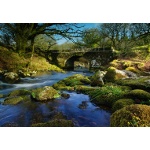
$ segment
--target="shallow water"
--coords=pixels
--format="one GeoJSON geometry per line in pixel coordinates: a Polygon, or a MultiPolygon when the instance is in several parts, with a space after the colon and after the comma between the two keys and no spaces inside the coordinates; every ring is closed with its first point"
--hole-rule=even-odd
{"type": "MultiPolygon", "coordinates": [[[[15,105],[4,105],[0,104],[0,126],[21,126],[25,127],[30,126],[34,123],[43,122],[45,122],[51,119],[54,114],[58,112],[62,112],[67,118],[68,119],[72,120],[75,126],[78,127],[105,127],[109,126],[110,122],[109,123],[110,117],[110,112],[102,109],[99,107],[90,102],[90,99],[88,95],[74,93],[76,92],[62,91],[69,94],[71,98],[67,99],[60,98],[50,102],[43,103],[39,102],[29,101],[15,105]]],[[[34,78],[22,78],[20,83],[16,84],[10,84],[4,83],[0,80],[0,94],[7,94],[14,90],[22,88],[31,89],[46,86],[52,85],[60,80],[64,78],[78,73],[86,75],[91,75],[91,73],[87,72],[88,73],[76,72],[68,72],[64,74],[62,73],[47,73],[34,78]]],[[[5,98],[0,99],[2,102],[5,98]]]]}

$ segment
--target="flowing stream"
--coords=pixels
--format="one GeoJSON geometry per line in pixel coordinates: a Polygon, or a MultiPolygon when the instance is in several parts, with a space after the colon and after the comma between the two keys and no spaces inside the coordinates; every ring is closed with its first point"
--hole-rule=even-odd
{"type": "MultiPolygon", "coordinates": [[[[90,102],[90,99],[88,95],[83,94],[79,94],[75,92],[63,91],[66,93],[70,94],[70,98],[66,99],[60,98],[53,101],[43,103],[39,102],[29,101],[25,103],[21,103],[16,105],[6,105],[0,104],[0,126],[13,126],[26,127],[31,126],[32,123],[49,121],[52,115],[57,112],[61,112],[68,118],[66,119],[72,120],[75,126],[78,127],[105,127],[110,126],[110,117],[111,113],[107,110],[105,110],[97,106],[90,102]],[[83,107],[79,107],[83,105],[85,106],[83,107]]],[[[68,71],[70,72],[64,73],[54,73],[56,72],[51,73],[47,73],[39,75],[40,76],[29,78],[31,77],[22,78],[20,83],[16,84],[9,84],[2,82],[0,77],[0,94],[4,94],[4,95],[8,94],[12,91],[18,89],[26,88],[27,89],[32,89],[41,87],[46,86],[50,86],[59,81],[65,78],[74,74],[83,74],[88,76],[92,74],[88,72],[86,72],[68,71]]],[[[4,102],[4,98],[0,98],[0,102],[4,102]]]]}

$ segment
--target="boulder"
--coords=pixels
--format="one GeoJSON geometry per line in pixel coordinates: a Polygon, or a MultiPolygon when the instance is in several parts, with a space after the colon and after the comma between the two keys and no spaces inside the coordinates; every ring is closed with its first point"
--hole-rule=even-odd
{"type": "Polygon", "coordinates": [[[3,98],[5,96],[2,94],[0,94],[0,98],[3,98]]]}
{"type": "Polygon", "coordinates": [[[106,73],[105,71],[101,71],[99,70],[96,72],[95,73],[91,78],[91,86],[100,86],[104,85],[104,83],[103,78],[106,73]]]}
{"type": "Polygon", "coordinates": [[[112,82],[116,80],[121,79],[128,78],[127,74],[123,71],[121,70],[119,70],[114,67],[109,67],[107,70],[107,72],[104,77],[105,81],[112,82]]]}
{"type": "Polygon", "coordinates": [[[138,100],[140,101],[138,102],[143,101],[149,101],[150,99],[150,93],[141,89],[135,89],[126,94],[126,96],[133,99],[137,101],[138,100]]]}
{"type": "Polygon", "coordinates": [[[15,105],[20,103],[21,102],[30,100],[30,97],[28,96],[18,96],[16,97],[9,97],[4,100],[3,104],[6,105],[15,105]]]}
{"type": "Polygon", "coordinates": [[[19,96],[30,95],[32,93],[28,90],[24,89],[18,89],[20,90],[15,90],[10,93],[9,93],[8,97],[14,97],[19,96]]]}
{"type": "Polygon", "coordinates": [[[43,123],[32,124],[32,127],[73,127],[74,125],[72,120],[58,119],[53,119],[53,120],[43,123]]]}
{"type": "Polygon", "coordinates": [[[9,73],[4,73],[3,78],[5,82],[13,84],[13,83],[17,83],[20,79],[17,73],[11,72],[7,72],[9,73]]]}
{"type": "Polygon", "coordinates": [[[114,113],[115,111],[120,109],[128,105],[134,104],[134,100],[130,99],[127,99],[123,98],[125,99],[121,99],[117,100],[113,105],[112,110],[114,113]]]}
{"type": "Polygon", "coordinates": [[[134,104],[132,105],[131,105],[124,107],[123,108],[116,111],[111,115],[110,122],[110,126],[113,127],[149,127],[150,125],[150,106],[138,104],[134,104]]]}
{"type": "Polygon", "coordinates": [[[134,72],[127,70],[123,70],[123,71],[128,77],[133,78],[137,78],[136,72],[135,74],[134,72]]]}
{"type": "Polygon", "coordinates": [[[70,95],[66,93],[62,93],[61,96],[66,99],[70,98],[70,95]]]}
{"type": "Polygon", "coordinates": [[[60,97],[60,96],[57,90],[56,91],[53,87],[49,86],[44,86],[46,87],[36,89],[32,91],[31,96],[34,100],[41,101],[53,100],[54,99],[60,97]]]}

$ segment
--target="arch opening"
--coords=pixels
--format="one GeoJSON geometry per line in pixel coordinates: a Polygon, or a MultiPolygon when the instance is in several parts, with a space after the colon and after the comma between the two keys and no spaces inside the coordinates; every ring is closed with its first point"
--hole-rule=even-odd
{"type": "Polygon", "coordinates": [[[90,68],[89,63],[89,62],[86,58],[79,56],[73,56],[69,58],[65,63],[65,69],[69,70],[73,70],[80,71],[89,70],[89,66],[90,68]]]}

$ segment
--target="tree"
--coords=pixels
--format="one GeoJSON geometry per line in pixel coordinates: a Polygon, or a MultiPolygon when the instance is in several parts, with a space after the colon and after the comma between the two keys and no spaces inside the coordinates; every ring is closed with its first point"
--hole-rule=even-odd
{"type": "Polygon", "coordinates": [[[45,34],[50,37],[57,35],[70,39],[74,37],[78,37],[81,32],[80,27],[76,24],[58,23],[7,23],[1,25],[1,45],[7,47],[9,46],[13,48],[11,43],[15,43],[15,47],[14,49],[20,54],[24,54],[26,50],[28,41],[30,40],[31,42],[32,47],[34,44],[35,37],[39,35],[40,34],[45,34]],[[2,40],[6,34],[14,42],[10,43],[7,42],[7,43],[3,40],[2,40]]]}
{"type": "Polygon", "coordinates": [[[50,37],[45,34],[41,34],[37,36],[36,35],[35,42],[35,49],[43,52],[49,51],[53,46],[57,44],[57,42],[55,38],[54,37],[50,37]]]}
{"type": "Polygon", "coordinates": [[[38,35],[43,34],[44,34],[52,38],[53,36],[58,35],[62,37],[69,38],[67,39],[73,40],[74,37],[79,37],[82,31],[80,30],[80,26],[76,25],[78,24],[60,23],[5,23],[0,25],[1,32],[0,33],[0,46],[3,46],[10,49],[11,48],[21,55],[25,55],[27,46],[28,46],[28,42],[30,41],[32,49],[30,60],[30,61],[27,66],[30,66],[34,52],[35,48],[35,39],[38,35]]]}
{"type": "Polygon", "coordinates": [[[97,29],[95,28],[90,28],[92,29],[88,29],[84,30],[83,34],[82,35],[82,39],[80,44],[81,44],[85,47],[89,48],[93,48],[97,46],[98,42],[100,41],[100,37],[97,29]]]}

